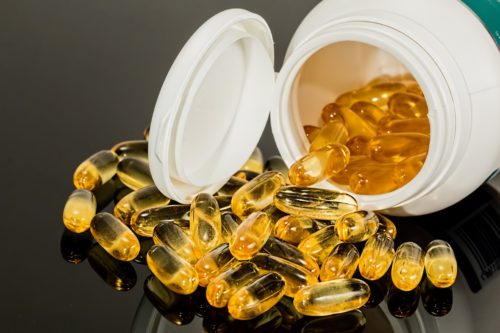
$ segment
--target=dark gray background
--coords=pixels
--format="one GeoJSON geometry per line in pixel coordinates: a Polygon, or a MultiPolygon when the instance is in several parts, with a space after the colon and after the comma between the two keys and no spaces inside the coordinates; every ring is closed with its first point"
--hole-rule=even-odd
{"type": "MultiPolygon", "coordinates": [[[[44,331],[61,332],[121,332],[128,331],[142,292],[142,281],[147,272],[138,270],[138,285],[129,293],[119,293],[111,289],[100,280],[85,262],[77,266],[66,264],[59,255],[59,241],[63,230],[61,216],[66,197],[72,190],[72,174],[78,163],[91,154],[121,141],[141,137],[143,128],[149,123],[158,92],[169,68],[182,46],[200,24],[221,10],[239,7],[258,13],[266,19],[272,29],[276,46],[276,69],[280,68],[289,40],[301,20],[318,1],[262,0],[197,0],[83,0],[0,0],[0,72],[1,176],[1,251],[5,258],[1,274],[0,331],[9,332],[44,331]]],[[[259,144],[267,156],[276,152],[270,129],[259,144]]]]}

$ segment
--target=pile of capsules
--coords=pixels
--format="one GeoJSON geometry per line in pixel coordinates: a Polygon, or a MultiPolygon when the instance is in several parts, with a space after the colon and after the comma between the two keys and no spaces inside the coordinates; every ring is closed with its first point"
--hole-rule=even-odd
{"type": "Polygon", "coordinates": [[[436,288],[448,288],[456,280],[457,264],[449,243],[439,240],[432,241],[425,252],[415,243],[407,242],[394,249],[395,226],[387,217],[374,212],[360,209],[356,201],[351,195],[323,189],[287,185],[286,167],[281,159],[275,158],[267,162],[265,171],[261,152],[257,149],[240,171],[223,186],[215,196],[205,193],[197,194],[189,205],[175,203],[165,196],[153,185],[147,162],[147,140],[121,142],[111,149],[98,152],[83,162],[74,173],[74,183],[77,188],[69,197],[64,208],[63,219],[66,228],[73,232],[82,233],[89,229],[93,237],[104,250],[117,260],[130,262],[140,255],[141,245],[138,236],[152,238],[154,244],[147,249],[146,262],[153,275],[166,287],[175,293],[186,295],[194,293],[199,286],[206,287],[206,300],[214,308],[226,308],[232,317],[239,320],[250,320],[264,313],[278,303],[284,295],[293,298],[293,306],[298,313],[309,316],[324,316],[358,309],[370,299],[370,286],[364,281],[353,277],[356,271],[365,279],[371,281],[381,279],[392,265],[391,275],[394,286],[403,291],[410,291],[418,286],[425,270],[428,279],[436,288]],[[114,179],[121,182],[129,189],[114,207],[114,215],[106,212],[97,212],[95,193],[106,183],[114,179]]]}
{"type": "Polygon", "coordinates": [[[422,167],[426,158],[430,140],[430,128],[426,101],[418,84],[410,74],[398,76],[380,76],[359,89],[347,92],[341,95],[332,103],[327,104],[320,113],[324,124],[321,128],[309,125],[303,126],[310,145],[309,152],[290,167],[290,180],[292,184],[300,186],[309,186],[325,180],[334,184],[347,185],[352,192],[360,194],[378,194],[392,191],[406,184],[415,177],[422,167]]]}

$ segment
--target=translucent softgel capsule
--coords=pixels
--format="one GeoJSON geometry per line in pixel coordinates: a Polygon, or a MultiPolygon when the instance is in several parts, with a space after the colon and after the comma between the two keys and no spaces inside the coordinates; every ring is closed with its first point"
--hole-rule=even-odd
{"type": "Polygon", "coordinates": [[[453,285],[457,276],[457,262],[453,250],[450,245],[450,244],[442,240],[433,240],[427,247],[425,258],[425,269],[427,277],[432,284],[439,288],[446,288],[453,285]]]}
{"type": "Polygon", "coordinates": [[[421,96],[409,93],[397,93],[391,97],[388,104],[389,110],[394,114],[400,117],[405,118],[419,118],[426,117],[428,113],[427,105],[425,99],[421,96]]]}
{"type": "Polygon", "coordinates": [[[118,156],[111,151],[107,150],[103,150],[96,153],[87,159],[78,166],[73,176],[73,180],[74,184],[77,189],[86,189],[91,190],[95,189],[109,180],[116,174],[118,162],[119,162],[118,156]]]}
{"type": "Polygon", "coordinates": [[[91,191],[84,189],[76,189],[69,197],[65,205],[63,213],[63,221],[66,228],[73,232],[81,233],[89,229],[92,219],[95,215],[97,206],[95,197],[91,191]]]}
{"type": "Polygon", "coordinates": [[[412,242],[405,242],[400,245],[397,250],[392,264],[391,275],[393,284],[399,289],[405,291],[409,291],[417,288],[421,280],[424,270],[424,257],[422,249],[416,244],[412,242]]]}
{"type": "Polygon", "coordinates": [[[310,152],[294,163],[290,168],[288,175],[290,182],[295,185],[302,186],[308,186],[313,185],[329,177],[345,168],[349,162],[350,154],[349,150],[345,145],[337,144],[330,144],[318,150],[310,152]]]}
{"type": "Polygon", "coordinates": [[[162,221],[174,221],[186,219],[189,224],[189,215],[190,205],[169,205],[171,206],[150,208],[138,212],[132,216],[130,226],[135,233],[141,236],[148,237],[152,237],[154,228],[162,221]]]}
{"type": "Polygon", "coordinates": [[[395,166],[394,177],[395,181],[398,185],[402,186],[406,184],[412,180],[419,172],[422,168],[426,159],[426,153],[416,155],[412,156],[400,162],[395,166]]]}
{"type": "Polygon", "coordinates": [[[373,84],[359,90],[353,92],[353,98],[359,100],[369,102],[380,107],[385,107],[389,100],[393,95],[406,89],[405,85],[397,82],[383,82],[373,84]]]}
{"type": "Polygon", "coordinates": [[[389,117],[386,121],[382,120],[379,125],[378,132],[383,134],[398,133],[405,133],[409,132],[418,133],[429,135],[430,133],[430,126],[428,118],[414,118],[402,119],[389,117]]]}
{"type": "Polygon", "coordinates": [[[118,260],[127,261],[133,260],[139,253],[140,249],[140,245],[139,241],[133,232],[117,218],[110,214],[105,212],[102,212],[95,215],[91,223],[90,229],[94,238],[108,253],[118,260]]]}
{"type": "Polygon", "coordinates": [[[252,172],[261,173],[263,172],[264,164],[264,162],[263,155],[261,151],[257,146],[249,158],[245,163],[240,169],[241,170],[252,171],[252,172]]]}
{"type": "Polygon", "coordinates": [[[370,288],[364,281],[357,279],[340,279],[325,282],[321,282],[311,286],[305,287],[296,294],[294,300],[294,306],[301,314],[312,316],[323,316],[346,312],[360,308],[367,302],[370,295],[370,288]]]}
{"type": "Polygon", "coordinates": [[[376,131],[374,127],[372,127],[368,121],[361,117],[349,108],[341,106],[338,111],[342,118],[345,126],[349,134],[349,137],[360,136],[365,136],[372,137],[376,135],[376,131]]]}
{"type": "Polygon", "coordinates": [[[205,193],[201,193],[196,196],[191,203],[190,214],[190,235],[194,242],[204,254],[222,243],[221,216],[217,200],[209,194],[205,193]]]}
{"type": "Polygon", "coordinates": [[[284,175],[288,175],[288,167],[284,161],[281,156],[271,156],[268,160],[267,158],[264,168],[265,171],[276,171],[280,172],[284,175]]]}
{"type": "Polygon", "coordinates": [[[328,145],[333,144],[345,144],[347,141],[349,135],[347,130],[342,121],[333,121],[325,124],[315,138],[311,143],[310,147],[310,151],[315,151],[320,149],[328,145]]]}
{"type": "Polygon", "coordinates": [[[123,184],[132,189],[136,190],[147,186],[154,185],[150,171],[149,165],[146,161],[139,159],[132,158],[128,157],[121,160],[118,165],[117,172],[118,177],[123,184]]]}
{"type": "Polygon", "coordinates": [[[396,165],[392,164],[374,163],[370,162],[365,165],[354,165],[350,171],[349,182],[350,187],[353,192],[359,194],[379,194],[393,191],[399,187],[398,183],[394,175],[396,165]]]}
{"type": "Polygon", "coordinates": [[[237,190],[248,182],[249,181],[236,177],[232,176],[222,188],[217,191],[218,195],[222,195],[226,196],[229,195],[233,195],[237,190]]]}
{"type": "Polygon", "coordinates": [[[359,116],[369,123],[372,127],[376,128],[378,123],[383,117],[387,116],[387,113],[377,106],[371,103],[363,101],[359,101],[351,105],[351,110],[355,112],[359,116]]]}
{"type": "Polygon", "coordinates": [[[146,209],[161,206],[165,206],[169,203],[170,199],[166,197],[153,185],[151,186],[145,187],[132,192],[121,199],[115,206],[114,211],[114,215],[120,219],[123,223],[129,224],[132,217],[135,213],[146,209]]]}
{"type": "Polygon", "coordinates": [[[241,218],[244,218],[253,212],[261,210],[272,204],[274,195],[279,188],[285,184],[285,179],[284,175],[276,171],[270,171],[262,174],[253,179],[238,189],[233,195],[231,206],[233,212],[241,218]]]}
{"type": "Polygon", "coordinates": [[[384,233],[378,233],[368,239],[361,254],[359,262],[359,272],[365,279],[372,280],[380,279],[388,270],[391,264],[395,254],[394,246],[394,242],[390,236],[384,233]]]}
{"type": "Polygon", "coordinates": [[[154,229],[153,236],[153,240],[155,244],[163,244],[168,246],[176,252],[180,256],[192,265],[196,264],[198,260],[201,256],[201,252],[195,244],[184,232],[178,225],[171,221],[166,221],[158,224],[154,229]]]}
{"type": "Polygon", "coordinates": [[[221,229],[223,241],[226,243],[230,243],[233,235],[236,231],[241,221],[236,215],[230,212],[225,212],[221,214],[221,229]]]}
{"type": "Polygon", "coordinates": [[[225,267],[235,260],[231,253],[229,249],[229,245],[227,243],[223,243],[217,247],[212,250],[208,252],[196,263],[195,268],[198,274],[199,278],[199,284],[202,286],[207,286],[210,281],[225,267]]]}
{"type": "Polygon", "coordinates": [[[148,159],[148,142],[145,140],[133,140],[121,142],[112,147],[111,151],[112,151],[118,156],[120,160],[124,158],[128,157],[145,160],[146,162],[148,159]]]}
{"type": "Polygon", "coordinates": [[[285,290],[285,282],[279,274],[273,273],[267,273],[236,292],[230,299],[228,305],[228,311],[233,318],[241,320],[248,320],[256,317],[262,314],[274,306],[283,297],[285,290]]]}
{"type": "Polygon", "coordinates": [[[314,258],[318,263],[322,263],[325,259],[330,253],[333,249],[340,241],[335,231],[335,225],[329,225],[312,234],[300,242],[297,248],[302,252],[314,258]]]}
{"type": "Polygon", "coordinates": [[[357,268],[359,260],[359,253],[357,249],[353,244],[347,243],[341,243],[336,245],[328,257],[323,262],[321,269],[320,277],[321,281],[326,281],[345,278],[352,278],[357,268]]]}
{"type": "Polygon", "coordinates": [[[164,245],[155,245],[148,251],[147,258],[147,264],[152,273],[166,286],[173,291],[179,294],[190,294],[194,292],[198,285],[198,276],[196,271],[190,264],[175,253],[175,251],[164,245]]]}
{"type": "Polygon", "coordinates": [[[233,266],[216,277],[208,284],[206,292],[206,297],[210,305],[211,305],[217,308],[222,308],[226,306],[231,296],[240,288],[254,280],[259,276],[259,273],[256,266],[249,262],[244,262],[240,264],[233,266]]]}
{"type": "Polygon", "coordinates": [[[361,210],[353,212],[344,215],[336,221],[335,228],[340,241],[354,243],[364,241],[373,235],[378,230],[379,222],[377,215],[372,211],[361,210]]]}
{"type": "Polygon", "coordinates": [[[263,251],[271,255],[282,258],[288,260],[305,268],[317,276],[319,275],[319,267],[317,263],[314,258],[306,254],[302,253],[299,249],[292,245],[282,241],[273,237],[270,237],[263,247],[263,251]]]}
{"type": "Polygon", "coordinates": [[[347,194],[324,189],[291,186],[287,186],[277,191],[274,200],[275,206],[282,211],[292,215],[306,216],[311,218],[327,220],[333,220],[347,213],[357,210],[357,202],[353,197],[347,194]]]}
{"type": "Polygon", "coordinates": [[[236,230],[232,238],[230,245],[230,250],[234,257],[239,260],[248,260],[257,254],[267,241],[272,232],[272,224],[266,213],[260,212],[254,212],[241,223],[236,230]]]}
{"type": "Polygon", "coordinates": [[[281,218],[275,224],[273,233],[275,237],[295,245],[300,243],[304,239],[318,230],[319,228],[316,222],[312,219],[304,216],[289,215],[281,218]]]}
{"type": "Polygon", "coordinates": [[[304,127],[304,131],[309,142],[312,142],[317,136],[321,130],[319,127],[310,125],[305,125],[304,127]]]}
{"type": "Polygon", "coordinates": [[[379,220],[379,227],[377,231],[378,232],[382,232],[388,234],[393,240],[395,239],[397,234],[397,230],[395,225],[390,219],[383,215],[377,213],[377,216],[379,220]]]}
{"type": "Polygon", "coordinates": [[[363,136],[354,136],[349,139],[346,144],[346,147],[349,149],[351,156],[366,156],[370,153],[370,148],[369,144],[370,144],[371,137],[363,136]]]}
{"type": "Polygon", "coordinates": [[[409,157],[427,152],[429,145],[429,141],[430,139],[428,135],[417,133],[396,133],[390,134],[380,135],[372,139],[369,146],[370,152],[370,157],[376,161],[384,163],[398,163],[409,157]]]}

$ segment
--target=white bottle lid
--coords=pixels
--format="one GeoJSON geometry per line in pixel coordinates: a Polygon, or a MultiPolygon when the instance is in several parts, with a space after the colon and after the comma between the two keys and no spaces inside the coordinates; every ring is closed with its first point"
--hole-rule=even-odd
{"type": "Polygon", "coordinates": [[[270,111],[274,89],[274,48],[271,32],[267,24],[260,16],[241,9],[230,9],[217,14],[203,24],[191,37],[178,55],[169,71],[162,87],[155,107],[150,129],[149,160],[153,180],[161,192],[180,203],[189,203],[195,194],[202,192],[215,192],[244,164],[256,146],[265,126],[270,111]]]}

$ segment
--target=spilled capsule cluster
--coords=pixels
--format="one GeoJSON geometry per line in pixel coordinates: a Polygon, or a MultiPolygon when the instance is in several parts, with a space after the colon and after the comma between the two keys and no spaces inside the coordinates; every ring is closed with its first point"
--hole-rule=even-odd
{"type": "MultiPolygon", "coordinates": [[[[425,269],[432,287],[445,288],[453,284],[456,274],[456,264],[451,247],[443,241],[432,242],[425,253],[415,243],[404,243],[395,252],[394,241],[397,230],[392,220],[375,212],[362,210],[352,195],[328,190],[289,185],[290,180],[283,173],[287,166],[275,156],[265,165],[260,151],[254,152],[247,163],[214,195],[200,192],[188,206],[171,202],[151,183],[147,164],[147,141],[126,141],[105,152],[97,153],[81,164],[75,173],[75,192],[68,198],[63,215],[64,224],[70,231],[84,235],[89,233],[98,244],[92,245],[89,236],[81,236],[82,244],[90,246],[89,261],[102,278],[118,290],[130,290],[137,278],[130,261],[147,264],[155,280],[154,284],[180,295],[192,295],[202,288],[206,300],[213,308],[226,308],[232,318],[251,321],[287,303],[298,316],[325,316],[354,311],[372,300],[371,283],[381,279],[391,267],[392,281],[399,290],[411,290],[418,285],[425,269]],[[96,211],[114,199],[108,196],[103,204],[100,193],[111,183],[117,192],[128,188],[127,194],[115,199],[113,214],[96,211]],[[134,278],[120,275],[118,268],[123,267],[128,272],[134,271],[134,278]],[[358,270],[361,278],[355,275],[358,270]]],[[[83,255],[72,253],[67,255],[69,261],[77,263],[85,259],[83,255]]]]}
{"type": "Polygon", "coordinates": [[[309,152],[290,167],[289,178],[291,183],[300,186],[310,186],[325,180],[334,184],[346,186],[354,193],[363,194],[378,194],[390,192],[406,184],[416,176],[425,162],[430,140],[430,129],[427,104],[419,85],[410,74],[396,76],[380,76],[361,88],[341,94],[335,101],[326,105],[321,111],[322,127],[308,125],[304,126],[305,135],[310,143],[309,152]]]}

